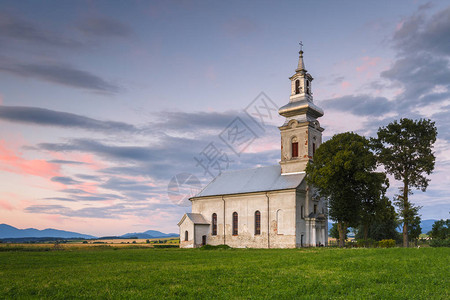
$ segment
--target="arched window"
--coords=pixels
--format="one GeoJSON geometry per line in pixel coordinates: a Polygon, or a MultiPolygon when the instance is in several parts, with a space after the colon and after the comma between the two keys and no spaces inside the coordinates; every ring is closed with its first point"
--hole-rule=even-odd
{"type": "Polygon", "coordinates": [[[283,219],[283,211],[280,209],[278,209],[276,213],[277,227],[277,233],[280,234],[284,234],[283,219]]]}
{"type": "Polygon", "coordinates": [[[306,82],[306,90],[307,94],[310,94],[310,83],[308,79],[306,82]]]}
{"type": "Polygon", "coordinates": [[[255,235],[260,235],[261,231],[261,215],[260,211],[256,211],[255,214],[255,235]]]}
{"type": "Polygon", "coordinates": [[[188,231],[185,231],[185,239],[183,240],[188,241],[188,231]]]}
{"type": "Polygon", "coordinates": [[[238,235],[238,213],[236,212],[233,213],[232,228],[232,235],[238,235]]]}
{"type": "Polygon", "coordinates": [[[313,156],[314,156],[316,149],[316,145],[314,142],[312,146],[313,146],[313,156]]]}
{"type": "Polygon", "coordinates": [[[291,154],[292,158],[298,157],[298,142],[296,137],[295,136],[292,140],[291,145],[291,152],[292,152],[291,154]]]}
{"type": "Polygon", "coordinates": [[[212,215],[212,234],[213,236],[217,235],[217,215],[218,214],[214,213],[212,215]]]}
{"type": "Polygon", "coordinates": [[[297,80],[295,82],[295,94],[299,94],[300,92],[300,82],[301,81],[297,80]]]}

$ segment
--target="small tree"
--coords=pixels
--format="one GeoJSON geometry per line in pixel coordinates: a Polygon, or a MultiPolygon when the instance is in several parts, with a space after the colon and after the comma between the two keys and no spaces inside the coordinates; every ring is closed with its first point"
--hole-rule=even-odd
{"type": "Polygon", "coordinates": [[[450,237],[450,219],[445,220],[441,219],[442,220],[437,221],[433,224],[432,229],[429,234],[434,239],[439,239],[444,240],[450,237]]]}
{"type": "Polygon", "coordinates": [[[433,144],[436,140],[437,132],[434,121],[421,119],[417,121],[404,118],[399,121],[395,121],[387,126],[379,128],[377,139],[373,139],[373,144],[379,160],[383,165],[387,172],[393,175],[396,180],[399,180],[403,183],[401,199],[401,204],[399,208],[400,215],[403,220],[403,246],[408,248],[408,225],[410,221],[412,205],[408,197],[411,193],[411,188],[415,188],[425,191],[428,185],[429,180],[424,175],[430,175],[434,168],[435,161],[435,157],[432,151],[433,144]]]}
{"type": "MultiPolygon", "coordinates": [[[[334,238],[339,241],[339,233],[337,225],[337,223],[333,223],[332,226],[329,231],[329,236],[333,238],[334,238]]],[[[345,233],[344,239],[346,240],[348,237],[348,233],[351,231],[347,228],[346,232],[345,233]]]]}
{"type": "Polygon", "coordinates": [[[358,225],[360,220],[362,203],[369,195],[372,188],[372,184],[377,181],[378,176],[374,172],[376,165],[376,158],[370,150],[368,140],[363,137],[351,132],[334,135],[330,140],[321,145],[315,153],[313,162],[309,162],[306,168],[306,174],[307,182],[315,187],[319,196],[328,199],[329,211],[329,215],[331,219],[337,222],[339,234],[339,247],[345,246],[345,234],[348,227],[354,227],[358,225]]]}

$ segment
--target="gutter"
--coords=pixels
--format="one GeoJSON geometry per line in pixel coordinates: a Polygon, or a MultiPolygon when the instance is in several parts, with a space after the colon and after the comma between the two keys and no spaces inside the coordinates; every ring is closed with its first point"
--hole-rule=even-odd
{"type": "Polygon", "coordinates": [[[265,193],[267,200],[267,228],[268,232],[267,243],[269,249],[270,247],[270,209],[269,200],[270,200],[267,192],[265,192],[265,193]]]}
{"type": "Polygon", "coordinates": [[[226,245],[226,236],[225,232],[226,234],[225,227],[225,202],[224,197],[222,194],[223,208],[223,244],[226,245]]]}

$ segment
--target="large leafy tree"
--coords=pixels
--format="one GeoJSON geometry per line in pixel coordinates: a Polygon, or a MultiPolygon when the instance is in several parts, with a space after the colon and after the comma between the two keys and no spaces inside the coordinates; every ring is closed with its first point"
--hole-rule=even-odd
{"type": "Polygon", "coordinates": [[[374,173],[374,176],[369,177],[370,180],[367,183],[367,187],[365,195],[362,202],[361,210],[360,225],[357,229],[361,229],[364,239],[368,240],[369,228],[377,219],[379,213],[383,212],[383,205],[386,203],[382,200],[389,185],[389,182],[384,173],[374,173]]]}
{"type": "Polygon", "coordinates": [[[362,221],[361,224],[357,229],[356,239],[372,239],[378,241],[384,239],[390,239],[399,240],[400,236],[397,230],[398,225],[397,214],[394,207],[388,197],[384,196],[377,202],[375,209],[374,214],[369,224],[365,226],[362,221]]]}
{"type": "Polygon", "coordinates": [[[403,118],[399,122],[395,121],[384,127],[379,128],[377,138],[373,140],[374,149],[378,155],[379,162],[383,164],[385,169],[388,173],[393,175],[396,180],[402,181],[401,195],[398,196],[399,212],[403,222],[403,246],[408,247],[408,224],[415,221],[416,215],[408,196],[412,193],[413,188],[419,189],[425,191],[429,182],[425,175],[430,175],[434,168],[435,161],[435,157],[432,150],[433,145],[436,140],[437,132],[434,121],[426,119],[414,120],[403,118]]]}
{"type": "Polygon", "coordinates": [[[373,186],[374,182],[379,182],[380,176],[375,173],[376,163],[376,158],[369,148],[369,141],[365,138],[355,133],[349,132],[335,135],[329,140],[321,145],[315,153],[313,162],[309,162],[306,168],[306,174],[307,182],[315,187],[319,196],[328,200],[330,218],[338,223],[339,239],[339,246],[344,247],[345,235],[348,227],[354,227],[358,225],[360,220],[361,215],[362,203],[374,189],[373,186]]]}

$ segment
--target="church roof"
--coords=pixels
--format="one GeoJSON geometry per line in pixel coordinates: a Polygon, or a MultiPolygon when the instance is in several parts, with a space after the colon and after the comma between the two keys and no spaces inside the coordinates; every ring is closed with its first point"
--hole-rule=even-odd
{"type": "MultiPolygon", "coordinates": [[[[209,225],[210,223],[206,220],[202,214],[196,213],[186,213],[185,215],[195,224],[204,224],[209,225]]],[[[183,222],[184,218],[182,218],[182,220],[178,223],[180,224],[183,222]]]]}
{"type": "Polygon", "coordinates": [[[271,166],[235,171],[224,172],[212,181],[198,194],[194,198],[198,197],[222,195],[236,194],[256,192],[262,192],[297,188],[303,180],[305,176],[304,172],[292,174],[287,174],[281,175],[281,168],[279,164],[274,166],[271,166]]]}

